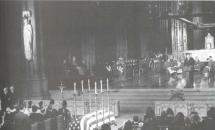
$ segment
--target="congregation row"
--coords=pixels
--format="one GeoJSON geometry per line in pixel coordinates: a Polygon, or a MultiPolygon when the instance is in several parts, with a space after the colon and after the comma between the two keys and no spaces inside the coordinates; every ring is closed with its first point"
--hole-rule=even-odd
{"type": "Polygon", "coordinates": [[[146,111],[145,115],[143,119],[141,119],[137,116],[134,116],[132,122],[131,120],[125,121],[124,125],[120,128],[117,130],[214,130],[215,126],[215,108],[213,107],[212,107],[208,110],[207,115],[206,117],[200,117],[198,113],[199,112],[191,112],[190,115],[186,116],[185,116],[182,112],[174,113],[172,109],[168,108],[167,110],[162,112],[160,116],[155,116],[154,111],[153,109],[149,107],[146,111]]]}
{"type": "MultiPolygon", "coordinates": [[[[52,99],[51,99],[48,106],[46,107],[43,106],[43,101],[41,101],[37,104],[32,104],[32,101],[28,101],[27,103],[22,100],[16,101],[19,103],[16,103],[12,106],[7,106],[5,110],[2,109],[0,112],[0,130],[31,130],[32,128],[32,124],[39,123],[44,121],[48,119],[56,119],[59,115],[63,117],[62,126],[63,129],[66,130],[68,129],[69,123],[71,120],[71,115],[68,109],[67,108],[67,101],[63,100],[62,103],[62,107],[59,109],[58,110],[53,107],[55,103],[56,102],[52,99]]],[[[56,127],[54,128],[57,130],[58,130],[56,127]]]]}

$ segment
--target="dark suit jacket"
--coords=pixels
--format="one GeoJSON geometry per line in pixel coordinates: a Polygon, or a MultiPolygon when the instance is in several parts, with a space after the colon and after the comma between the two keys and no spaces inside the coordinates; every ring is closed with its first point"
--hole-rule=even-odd
{"type": "Polygon", "coordinates": [[[203,120],[203,124],[202,122],[203,126],[203,128],[201,129],[206,130],[214,130],[215,128],[215,119],[211,118],[207,118],[209,119],[203,120]]]}
{"type": "Polygon", "coordinates": [[[30,118],[32,122],[33,123],[43,121],[43,119],[44,119],[42,114],[38,113],[32,113],[30,114],[30,118]]]}
{"type": "Polygon", "coordinates": [[[64,123],[65,128],[68,128],[69,123],[71,120],[71,115],[68,109],[64,108],[60,108],[62,109],[59,109],[58,114],[63,116],[64,118],[64,122],[65,124],[64,123]]]}
{"type": "Polygon", "coordinates": [[[9,106],[9,94],[6,94],[6,96],[3,92],[2,94],[1,97],[1,109],[4,111],[7,109],[5,108],[9,106]]]}
{"type": "Polygon", "coordinates": [[[188,61],[187,57],[184,62],[184,66],[189,67],[190,67],[190,71],[193,71],[194,69],[195,60],[191,57],[190,57],[188,61]]]}
{"type": "Polygon", "coordinates": [[[12,106],[10,107],[14,106],[15,102],[16,104],[17,97],[15,93],[13,93],[9,92],[8,99],[9,97],[9,106],[12,106]]]}
{"type": "Polygon", "coordinates": [[[14,126],[15,130],[31,130],[31,121],[29,117],[25,114],[24,113],[19,111],[19,112],[16,113],[14,117],[14,126]]]}

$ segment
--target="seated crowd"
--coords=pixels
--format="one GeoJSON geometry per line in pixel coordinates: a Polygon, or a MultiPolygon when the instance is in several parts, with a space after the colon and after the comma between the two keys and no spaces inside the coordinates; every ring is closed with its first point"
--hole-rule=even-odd
{"type": "MultiPolygon", "coordinates": [[[[67,130],[69,127],[69,123],[71,120],[71,116],[69,111],[67,108],[67,103],[64,99],[62,102],[62,107],[58,110],[57,110],[53,107],[54,103],[55,103],[53,99],[51,99],[47,108],[44,108],[43,103],[43,101],[41,101],[36,105],[37,104],[32,104],[32,101],[28,101],[28,103],[26,103],[22,100],[19,100],[18,103],[17,103],[12,106],[8,106],[7,105],[6,110],[1,110],[0,115],[0,130],[31,130],[32,124],[38,123],[42,123],[40,124],[44,123],[42,122],[48,119],[53,119],[55,120],[57,116],[61,115],[63,118],[63,122],[62,127],[63,125],[64,130],[67,130]]],[[[57,126],[55,122],[55,127],[57,126]]],[[[44,125],[43,128],[44,130],[44,125]]]]}
{"type": "MultiPolygon", "coordinates": [[[[15,97],[14,89],[12,85],[10,88],[4,88],[3,93],[1,97],[1,101],[0,122],[0,130],[31,130],[32,124],[39,123],[43,124],[45,120],[51,119],[55,120],[51,130],[57,130],[56,119],[59,115],[62,117],[62,126],[63,130],[69,130],[72,119],[70,112],[67,108],[67,101],[63,99],[61,108],[57,110],[53,107],[55,104],[55,100],[51,99],[48,106],[46,107],[43,106],[43,101],[41,101],[37,104],[33,104],[32,101],[28,101],[27,103],[22,100],[18,100],[15,97]]],[[[197,112],[192,112],[187,116],[180,112],[174,113],[172,109],[168,108],[167,110],[162,112],[160,116],[155,116],[154,110],[150,107],[147,109],[143,119],[140,119],[140,117],[136,116],[133,117],[133,121],[129,120],[125,122],[123,126],[117,130],[214,130],[215,126],[215,108],[211,107],[208,111],[206,117],[200,117],[197,112]]],[[[110,124],[104,124],[98,129],[103,130],[111,130],[110,124]]],[[[44,127],[39,130],[45,130],[44,127]]]]}
{"type": "Polygon", "coordinates": [[[139,119],[139,117],[138,116],[134,116],[132,121],[129,120],[125,122],[123,126],[118,129],[119,130],[214,130],[215,126],[215,108],[213,107],[211,107],[209,111],[207,113],[207,117],[200,117],[198,113],[196,112],[191,112],[189,116],[186,117],[182,112],[178,112],[175,116],[173,110],[169,108],[161,113],[161,116],[157,117],[155,116],[154,111],[152,108],[148,108],[145,115],[143,120],[139,119]]]}

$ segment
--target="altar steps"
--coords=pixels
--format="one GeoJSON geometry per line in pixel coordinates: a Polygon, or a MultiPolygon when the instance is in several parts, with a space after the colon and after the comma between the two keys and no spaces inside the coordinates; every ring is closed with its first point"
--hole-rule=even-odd
{"type": "MultiPolygon", "coordinates": [[[[173,90],[174,92],[174,89],[111,89],[110,95],[110,99],[113,101],[119,100],[120,104],[120,112],[129,113],[144,113],[147,107],[153,107],[154,109],[154,102],[159,101],[169,101],[169,100],[172,95],[171,91],[173,90]]],[[[204,101],[202,102],[209,101],[215,101],[215,89],[202,89],[198,90],[194,89],[184,89],[183,92],[185,96],[184,97],[186,101],[204,101]]],[[[73,92],[70,90],[66,90],[64,93],[64,98],[74,100],[73,96],[72,95],[73,92]]],[[[53,99],[61,99],[61,95],[60,95],[59,91],[55,90],[54,91],[50,91],[51,94],[53,99]]],[[[106,93],[105,93],[103,98],[105,103],[106,105],[108,100],[107,101],[106,93]]],[[[100,93],[97,97],[97,101],[101,101],[102,97],[100,93]]],[[[75,99],[78,101],[81,101],[83,97],[79,96],[75,99]]],[[[89,96],[85,94],[84,98],[85,100],[89,100],[89,96]]],[[[93,102],[91,103],[95,105],[94,99],[91,97],[93,102]]],[[[90,92],[93,93],[93,92],[94,91],[90,92]]]]}
{"type": "MultiPolygon", "coordinates": [[[[121,112],[145,112],[146,108],[149,107],[154,107],[154,102],[157,101],[169,101],[170,97],[172,96],[171,91],[171,89],[150,89],[152,90],[146,89],[121,89],[120,91],[112,93],[111,98],[115,99],[120,101],[120,108],[121,112]]],[[[184,97],[186,101],[214,101],[215,99],[215,89],[200,90],[190,89],[185,89],[183,92],[185,96],[184,97]]]]}

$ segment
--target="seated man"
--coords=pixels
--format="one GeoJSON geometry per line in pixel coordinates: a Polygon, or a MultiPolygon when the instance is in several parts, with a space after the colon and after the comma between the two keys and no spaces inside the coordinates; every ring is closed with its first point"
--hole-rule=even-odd
{"type": "Polygon", "coordinates": [[[33,123],[43,121],[43,115],[39,113],[37,113],[37,108],[38,110],[37,106],[33,105],[35,106],[32,106],[32,113],[30,114],[30,118],[32,122],[33,123]]]}
{"type": "Polygon", "coordinates": [[[21,104],[18,109],[18,110],[15,115],[14,118],[14,128],[17,130],[30,130],[31,128],[31,123],[30,119],[24,112],[24,108],[25,108],[23,104],[21,104]]]}
{"type": "Polygon", "coordinates": [[[111,130],[111,128],[109,124],[104,124],[101,126],[101,130],[111,130]]]}
{"type": "Polygon", "coordinates": [[[54,102],[54,101],[55,100],[51,99],[49,104],[46,110],[45,118],[47,119],[48,118],[55,118],[57,115],[57,110],[53,108],[54,102]]]}
{"type": "Polygon", "coordinates": [[[42,114],[43,116],[45,113],[45,109],[43,105],[43,101],[41,101],[37,104],[39,105],[38,112],[42,114]]]}
{"type": "Polygon", "coordinates": [[[67,129],[69,128],[69,123],[71,120],[71,115],[68,109],[67,108],[67,103],[64,99],[62,103],[62,107],[61,110],[60,108],[58,112],[60,116],[61,114],[64,118],[64,128],[67,129]]]}

